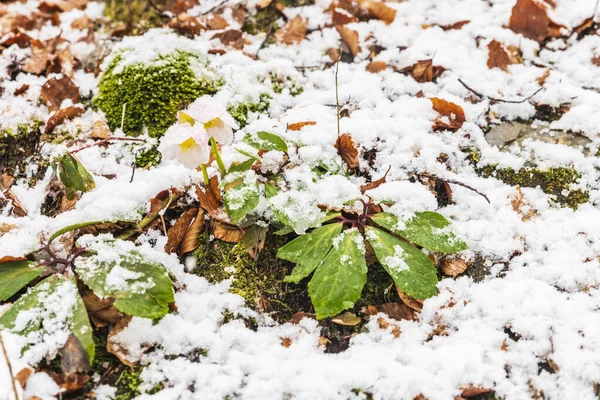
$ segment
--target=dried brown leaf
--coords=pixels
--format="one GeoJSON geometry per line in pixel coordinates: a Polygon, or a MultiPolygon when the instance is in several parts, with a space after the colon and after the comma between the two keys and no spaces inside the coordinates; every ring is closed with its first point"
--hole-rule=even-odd
{"type": "Polygon", "coordinates": [[[122,319],[123,314],[116,309],[113,305],[115,299],[109,298],[100,298],[90,290],[87,289],[82,292],[81,296],[87,311],[90,319],[96,327],[100,328],[109,325],[115,325],[122,319]]]}
{"type": "Polygon", "coordinates": [[[65,344],[59,351],[61,358],[61,368],[64,375],[68,376],[83,372],[85,372],[90,366],[89,358],[87,353],[75,335],[70,335],[65,344]]]}
{"type": "Polygon", "coordinates": [[[243,241],[243,244],[249,255],[255,260],[258,258],[258,253],[264,248],[266,237],[268,231],[268,227],[264,227],[254,224],[247,228],[246,228],[243,241]]]}
{"type": "Polygon", "coordinates": [[[360,317],[356,316],[357,315],[349,311],[347,311],[334,317],[331,320],[333,323],[344,326],[356,326],[362,321],[360,317]]]}
{"type": "Polygon", "coordinates": [[[297,44],[303,41],[306,37],[307,31],[307,27],[306,22],[300,15],[296,15],[293,19],[288,22],[284,27],[276,31],[275,34],[276,39],[280,42],[288,45],[297,44]]]}
{"type": "Polygon", "coordinates": [[[1,195],[11,203],[12,207],[11,213],[19,217],[23,217],[28,215],[27,211],[21,203],[18,198],[10,188],[14,182],[14,178],[6,173],[2,173],[0,176],[0,191],[1,195]]]}
{"type": "Polygon", "coordinates": [[[509,22],[509,28],[515,32],[521,34],[527,38],[534,40],[538,42],[542,42],[549,37],[557,37],[561,36],[561,30],[564,26],[557,24],[549,18],[546,5],[536,0],[518,0],[513,8],[509,22]]]}
{"type": "Polygon", "coordinates": [[[510,57],[508,52],[502,43],[495,40],[492,40],[488,45],[488,55],[487,66],[491,69],[496,67],[501,69],[506,72],[510,63],[510,57]]]}
{"type": "Polygon", "coordinates": [[[432,59],[419,61],[411,66],[405,68],[400,71],[403,72],[410,72],[411,76],[419,83],[431,82],[435,82],[438,77],[446,70],[444,67],[438,66],[434,66],[432,59]]]}
{"type": "Polygon", "coordinates": [[[181,14],[187,11],[191,8],[197,5],[199,5],[199,0],[177,0],[171,7],[170,11],[175,15],[181,14]]]}
{"type": "Polygon", "coordinates": [[[516,186],[516,193],[508,196],[512,207],[515,212],[521,216],[522,221],[527,221],[538,215],[537,211],[525,197],[520,186],[516,186]]]}
{"type": "Polygon", "coordinates": [[[441,258],[439,262],[439,266],[442,271],[445,275],[455,277],[463,273],[468,267],[471,263],[471,260],[466,260],[460,257],[456,256],[446,256],[441,258]]]}
{"type": "Polygon", "coordinates": [[[408,295],[399,288],[396,285],[396,290],[402,302],[411,308],[416,311],[421,311],[423,307],[423,301],[421,300],[416,299],[408,295]]]}
{"type": "Polygon", "coordinates": [[[144,346],[138,357],[132,357],[127,350],[127,349],[122,346],[115,340],[115,336],[124,330],[128,325],[132,318],[131,316],[125,315],[121,319],[113,328],[108,335],[106,344],[106,348],[108,352],[114,355],[124,364],[132,368],[138,363],[141,357],[142,353],[151,346],[144,346]]]}
{"type": "Polygon", "coordinates": [[[215,196],[212,190],[203,190],[198,186],[196,188],[196,192],[200,205],[211,217],[216,218],[220,217],[223,213],[221,203],[215,196]]]}
{"type": "Polygon", "coordinates": [[[192,221],[198,212],[198,208],[191,208],[182,214],[172,227],[168,230],[167,235],[167,242],[164,247],[165,252],[169,254],[176,252],[176,251],[182,242],[189,227],[192,221]]]}
{"type": "Polygon", "coordinates": [[[357,148],[349,134],[345,133],[338,137],[336,142],[335,147],[338,151],[338,153],[346,164],[349,169],[355,169],[359,167],[359,161],[358,152],[357,148]]]}
{"type": "Polygon", "coordinates": [[[81,106],[72,106],[59,110],[52,114],[47,123],[44,132],[47,133],[52,132],[56,126],[60,125],[65,121],[76,117],[83,114],[86,110],[81,106]]]}
{"type": "Polygon", "coordinates": [[[370,16],[374,17],[382,21],[387,24],[391,24],[394,20],[396,15],[396,10],[388,6],[381,2],[368,0],[367,1],[363,1],[361,5],[367,9],[370,16]]]}
{"type": "Polygon", "coordinates": [[[365,184],[360,187],[361,193],[365,194],[364,193],[369,190],[374,189],[386,182],[386,178],[388,174],[391,169],[391,165],[390,165],[384,175],[380,178],[374,181],[365,184]]]}
{"type": "Polygon", "coordinates": [[[36,75],[40,75],[45,72],[49,62],[50,55],[46,48],[42,46],[32,46],[31,50],[31,54],[25,61],[22,68],[23,71],[29,73],[36,75]]]}
{"type": "MultiPolygon", "coordinates": [[[[550,74],[550,68],[547,68],[542,75],[537,78],[536,77],[536,82],[541,86],[543,86],[545,83],[550,74]]],[[[598,61],[600,62],[600,58],[598,61]]],[[[600,64],[599,65],[600,67],[600,64]]]]}
{"type": "Polygon", "coordinates": [[[14,95],[17,96],[18,96],[24,93],[28,90],[30,86],[28,84],[24,84],[22,85],[14,91],[14,95]]]}
{"type": "Polygon", "coordinates": [[[359,37],[357,32],[346,27],[342,25],[335,26],[335,28],[339,34],[342,40],[348,47],[353,57],[356,57],[360,51],[358,40],[359,37]]]}
{"type": "Polygon", "coordinates": [[[401,333],[401,329],[398,325],[389,323],[385,318],[384,318],[379,317],[377,321],[380,328],[380,329],[384,330],[388,330],[388,328],[392,327],[392,329],[391,333],[396,339],[400,337],[401,333]]]}
{"type": "Polygon", "coordinates": [[[289,348],[292,343],[292,339],[288,337],[282,337],[280,338],[281,342],[281,345],[286,348],[289,348]]]}
{"type": "Polygon", "coordinates": [[[96,120],[93,124],[92,128],[91,137],[94,139],[98,139],[100,140],[109,138],[112,134],[110,129],[106,121],[102,120],[96,120]]]}
{"type": "Polygon", "coordinates": [[[444,31],[453,30],[460,30],[462,27],[471,22],[470,20],[461,20],[463,21],[459,21],[452,24],[446,25],[440,25],[440,26],[444,31]]]}
{"type": "Polygon", "coordinates": [[[360,20],[346,10],[342,8],[337,8],[333,7],[332,10],[332,24],[335,26],[339,25],[343,25],[359,21],[360,20]]]}
{"type": "Polygon", "coordinates": [[[369,72],[373,73],[377,73],[386,69],[387,67],[387,63],[383,61],[372,61],[366,66],[366,70],[369,72]]]}
{"type": "Polygon", "coordinates": [[[183,14],[181,14],[171,20],[168,25],[172,29],[173,29],[187,36],[192,37],[196,36],[202,31],[208,28],[201,23],[200,23],[196,17],[183,14]]]}
{"type": "Polygon", "coordinates": [[[4,256],[0,258],[0,264],[9,262],[18,261],[25,261],[28,259],[25,257],[20,257],[8,256],[4,256]]]}
{"type": "Polygon", "coordinates": [[[187,253],[195,250],[199,245],[199,240],[200,234],[204,231],[205,221],[205,213],[203,209],[199,208],[196,216],[194,220],[190,225],[186,232],[183,240],[180,247],[179,254],[180,256],[187,253]]]}
{"type": "Polygon", "coordinates": [[[229,224],[221,221],[213,220],[212,219],[211,224],[212,230],[215,238],[221,240],[231,243],[238,243],[242,241],[244,237],[244,230],[235,225],[229,224]]]}
{"type": "Polygon", "coordinates": [[[293,131],[298,131],[300,130],[305,126],[317,125],[315,121],[304,121],[302,122],[298,122],[290,124],[287,124],[287,129],[293,131]]]}
{"type": "Polygon", "coordinates": [[[304,318],[308,318],[315,319],[317,315],[313,314],[304,312],[297,312],[290,318],[289,322],[293,324],[297,324],[304,318]]]}
{"type": "Polygon", "coordinates": [[[446,129],[454,131],[460,128],[466,120],[466,118],[462,107],[454,103],[435,97],[430,99],[432,103],[432,108],[440,114],[442,114],[434,120],[433,129],[435,130],[442,129],[446,129]]]}
{"type": "Polygon", "coordinates": [[[217,33],[212,36],[212,39],[219,39],[223,45],[232,47],[238,50],[242,50],[245,44],[244,39],[244,35],[242,31],[233,29],[230,29],[225,31],[217,33]]]}
{"type": "Polygon", "coordinates": [[[417,318],[413,309],[406,305],[406,304],[394,302],[395,303],[385,303],[380,306],[381,311],[385,313],[390,317],[397,320],[416,320],[417,318]]]}
{"type": "Polygon", "coordinates": [[[227,28],[229,24],[225,18],[218,14],[212,14],[205,22],[207,26],[210,30],[219,30],[227,28]]]}
{"type": "Polygon", "coordinates": [[[26,383],[29,378],[35,371],[35,370],[30,367],[26,367],[19,371],[15,377],[17,381],[18,381],[22,388],[25,388],[26,383]]]}
{"type": "Polygon", "coordinates": [[[17,225],[6,223],[2,222],[1,224],[0,222],[0,237],[9,232],[17,228],[17,225]]]}
{"type": "Polygon", "coordinates": [[[488,388],[487,388],[470,384],[466,386],[461,388],[462,391],[461,394],[462,397],[467,398],[472,397],[491,392],[493,390],[488,388]]]}
{"type": "Polygon", "coordinates": [[[73,104],[76,104],[80,102],[80,93],[78,88],[72,80],[67,76],[63,75],[61,78],[52,78],[48,80],[43,84],[40,92],[40,96],[42,100],[46,105],[50,111],[55,111],[59,110],[61,105],[64,100],[68,99],[72,100],[73,104]]]}

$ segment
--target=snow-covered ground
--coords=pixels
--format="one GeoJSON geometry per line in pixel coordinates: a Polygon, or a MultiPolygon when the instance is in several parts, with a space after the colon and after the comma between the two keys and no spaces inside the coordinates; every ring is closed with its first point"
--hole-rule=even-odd
{"type": "MultiPolygon", "coordinates": [[[[408,0],[386,3],[397,12],[391,25],[375,19],[346,25],[358,33],[360,52],[351,63],[340,62],[338,76],[339,102],[351,111],[340,122],[340,131],[349,133],[362,151],[377,149],[372,167],[361,157],[361,168],[368,168],[375,179],[390,169],[387,182],[406,180],[418,171],[470,185],[486,195],[490,202],[467,188],[452,184],[454,204],[436,210],[453,221],[454,231],[470,245],[464,256],[482,257],[491,274],[478,283],[468,276],[440,280],[438,296],[426,300],[418,321],[389,321],[401,327],[399,338],[372,317],[363,332],[353,336],[346,352],[326,354],[320,340],[321,330],[316,320],[305,318],[298,324],[279,324],[246,308],[241,297],[228,293],[228,281],[213,286],[203,278],[187,273],[177,258],[162,251],[167,238],[155,230],[136,239],[143,253],[166,264],[177,277],[176,311],[157,323],[137,317],[114,339],[135,359],[141,358],[145,390],[163,382],[165,388],[141,399],[365,399],[368,392],[376,399],[453,399],[469,387],[489,388],[505,399],[596,399],[600,382],[600,158],[595,155],[600,143],[600,67],[591,62],[600,52],[600,36],[592,34],[582,38],[568,34],[594,13],[595,0],[559,0],[549,12],[555,22],[564,25],[565,36],[543,46],[507,28],[515,0],[408,0]],[[521,188],[525,201],[537,213],[528,219],[514,209],[516,187],[478,175],[466,157],[465,148],[478,148],[483,162],[517,169],[532,162],[539,167],[573,167],[582,174],[577,186],[589,191],[590,199],[576,210],[553,205],[541,188],[521,188]],[[559,120],[536,124],[589,138],[587,147],[531,140],[500,149],[487,143],[483,129],[493,122],[535,119],[537,103],[556,107],[569,102],[570,108],[559,120]],[[457,131],[431,129],[439,114],[431,106],[433,96],[462,106],[467,120],[457,131]],[[523,63],[508,66],[507,71],[488,67],[488,43],[494,39],[521,50],[523,63]],[[434,82],[421,83],[397,71],[426,59],[447,70],[434,82]],[[240,318],[223,324],[226,311],[254,317],[260,322],[257,330],[248,329],[240,318]],[[373,58],[389,66],[379,73],[368,72],[370,45],[384,48],[373,58]],[[471,21],[457,30],[441,28],[465,20],[471,21]],[[203,356],[192,358],[185,355],[203,349],[203,356]],[[289,347],[282,346],[282,338],[292,339],[289,347]],[[489,98],[515,100],[511,103],[493,101],[489,98]]],[[[283,9],[290,19],[297,15],[307,19],[308,36],[297,45],[274,44],[261,49],[257,59],[247,56],[258,53],[265,36],[250,36],[242,52],[228,48],[224,55],[206,54],[209,49],[224,47],[210,30],[188,40],[165,29],[152,30],[144,36],[127,38],[115,46],[131,49],[125,62],[148,61],[177,47],[205,53],[211,69],[226,82],[215,97],[228,104],[271,91],[271,75],[285,76],[305,90],[295,97],[287,91],[273,95],[268,115],[262,114],[234,135],[237,148],[246,133],[266,130],[303,145],[298,156],[308,166],[338,157],[334,146],[337,136],[335,68],[326,50],[340,48],[340,35],[330,24],[329,0],[317,0],[315,5],[283,9]],[[296,132],[285,128],[289,123],[315,121],[296,132]]],[[[167,161],[149,170],[137,170],[131,182],[132,144],[119,142],[106,148],[92,147],[77,153],[80,160],[95,177],[97,189],[84,194],[73,209],[50,219],[40,212],[50,174],[31,188],[21,181],[11,188],[29,214],[24,217],[10,216],[7,209],[0,216],[0,222],[17,226],[0,237],[0,256],[22,257],[38,248],[40,238],[70,224],[87,221],[137,219],[155,193],[173,186],[182,189],[202,180],[201,173],[167,161]]],[[[15,125],[36,115],[47,118],[50,112],[36,101],[45,78],[22,73],[13,81],[3,79],[4,95],[0,102],[1,125],[15,125]],[[10,94],[25,82],[31,87],[23,97],[10,94]]],[[[339,206],[360,194],[363,177],[327,179],[302,191],[302,213],[318,213],[318,203],[339,206]]],[[[387,183],[376,190],[399,202],[400,211],[410,212],[437,207],[433,195],[418,182],[399,186],[387,183]]],[[[65,341],[46,339],[24,352],[17,336],[5,332],[2,336],[14,373],[59,349],[65,341]]],[[[63,37],[74,43],[80,38],[70,22],[85,13],[96,19],[102,11],[100,3],[90,3],[85,11],[72,10],[59,27],[48,25],[30,34],[48,38],[63,30],[63,37]]],[[[24,398],[57,398],[58,386],[42,372],[28,380],[24,398]]],[[[4,357],[0,354],[0,400],[14,397],[4,357]]],[[[80,127],[84,138],[100,115],[91,110],[66,125],[80,127]]],[[[80,70],[73,77],[81,91],[97,91],[94,75],[80,70]]],[[[0,55],[2,69],[29,50],[11,46],[0,55]]],[[[305,184],[306,171],[299,167],[287,177],[300,188],[305,184]]],[[[233,146],[222,149],[225,163],[243,160],[233,146]]],[[[36,0],[6,6],[25,13],[38,7],[36,0]]],[[[115,390],[103,384],[95,391],[99,399],[110,399],[115,390]]],[[[94,49],[79,42],[71,50],[82,59],[94,49]]],[[[189,15],[200,14],[218,3],[213,1],[188,10],[189,15]]],[[[45,147],[47,154],[65,152],[66,144],[45,147]]],[[[240,28],[230,12],[224,14],[231,27],[240,28]]]]}

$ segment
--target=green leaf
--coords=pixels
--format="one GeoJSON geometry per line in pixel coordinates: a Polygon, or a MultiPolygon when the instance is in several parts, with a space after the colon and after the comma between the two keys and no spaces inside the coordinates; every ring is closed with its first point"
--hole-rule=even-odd
{"type": "Polygon", "coordinates": [[[267,199],[271,198],[278,194],[280,191],[280,189],[274,185],[268,182],[266,182],[264,183],[265,193],[267,199]]]}
{"type": "Polygon", "coordinates": [[[45,267],[35,267],[36,263],[28,261],[17,261],[0,264],[0,301],[5,301],[11,297],[36,278],[44,271],[45,267]]]}
{"type": "Polygon", "coordinates": [[[260,192],[258,182],[248,183],[242,180],[242,182],[226,190],[223,199],[224,205],[227,213],[234,224],[246,216],[250,212],[254,210],[258,206],[260,199],[260,192]]]}
{"type": "MultiPolygon", "coordinates": [[[[95,354],[95,347],[93,339],[93,332],[84,303],[78,292],[76,294],[77,298],[73,310],[71,318],[69,320],[69,329],[78,340],[88,356],[89,363],[92,364],[95,354]]],[[[76,282],[74,278],[70,278],[71,282],[76,286],[76,282]]]]}
{"type": "Polygon", "coordinates": [[[366,236],[376,255],[381,264],[392,277],[399,288],[410,296],[419,299],[425,299],[433,296],[437,294],[436,284],[438,283],[436,269],[434,265],[424,253],[407,242],[379,229],[371,227],[366,227],[366,236]]]}
{"type": "Polygon", "coordinates": [[[11,306],[0,318],[0,329],[6,329],[27,339],[30,344],[48,334],[54,334],[57,327],[65,323],[71,333],[77,338],[88,355],[90,363],[93,361],[95,350],[92,336],[93,332],[88,317],[87,311],[81,298],[74,278],[67,279],[59,275],[51,275],[32,288],[11,306]],[[24,311],[31,311],[26,319],[18,318],[24,311]],[[70,304],[73,299],[71,310],[64,310],[65,304],[70,304]],[[51,327],[52,331],[47,331],[47,327],[51,327]],[[28,335],[34,331],[37,335],[28,335]]]}
{"type": "Polygon", "coordinates": [[[334,238],[340,234],[343,226],[340,222],[323,226],[314,230],[309,234],[302,235],[288,243],[279,249],[277,253],[278,258],[284,259],[298,264],[294,269],[290,275],[284,278],[284,282],[290,282],[297,283],[312,273],[322,262],[332,248],[334,238]]]}
{"type": "Polygon", "coordinates": [[[317,320],[337,315],[342,311],[351,307],[359,299],[366,280],[367,268],[364,253],[363,239],[359,231],[355,229],[343,233],[341,238],[334,240],[334,246],[316,270],[308,286],[310,296],[317,315],[317,320]]]}
{"type": "Polygon", "coordinates": [[[168,305],[174,301],[174,292],[172,283],[167,271],[162,265],[145,259],[141,254],[135,251],[119,255],[117,259],[108,261],[93,255],[79,259],[76,264],[76,271],[84,283],[97,295],[101,297],[111,297],[115,298],[114,306],[120,311],[130,315],[153,319],[160,318],[168,313],[168,305]]]}
{"type": "Polygon", "coordinates": [[[271,150],[276,150],[284,152],[288,152],[288,148],[286,142],[279,136],[275,134],[268,132],[264,131],[260,131],[253,135],[249,135],[244,138],[244,142],[253,147],[257,149],[270,151],[271,150]]]}
{"type": "Polygon", "coordinates": [[[58,160],[58,165],[59,177],[67,191],[67,198],[72,199],[76,192],[86,192],[95,188],[95,182],[92,176],[85,168],[78,159],[69,153],[67,153],[58,160]]]}
{"type": "Polygon", "coordinates": [[[231,165],[228,171],[228,173],[237,172],[244,172],[252,168],[256,160],[256,159],[252,158],[250,159],[240,163],[234,164],[231,165]]]}
{"type": "Polygon", "coordinates": [[[398,220],[396,216],[390,213],[380,213],[373,216],[372,220],[379,225],[401,236],[411,242],[430,250],[443,253],[454,253],[468,248],[466,243],[448,230],[450,222],[443,216],[435,212],[426,211],[415,213],[413,218],[406,222],[404,229],[398,229],[398,220]]]}
{"type": "Polygon", "coordinates": [[[246,151],[242,150],[236,148],[235,150],[239,153],[243,155],[251,158],[255,160],[259,160],[259,158],[252,154],[246,151]]]}

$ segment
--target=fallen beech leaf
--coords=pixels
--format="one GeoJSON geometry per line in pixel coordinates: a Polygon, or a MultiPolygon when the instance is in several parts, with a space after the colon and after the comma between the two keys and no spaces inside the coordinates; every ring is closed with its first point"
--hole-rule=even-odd
{"type": "Polygon", "coordinates": [[[22,388],[25,388],[26,383],[29,378],[35,371],[30,367],[26,367],[17,373],[15,377],[17,381],[18,381],[22,388]]]}
{"type": "Polygon", "coordinates": [[[18,88],[14,91],[14,95],[17,96],[18,96],[24,93],[28,90],[30,86],[28,84],[24,84],[18,88]]]}
{"type": "Polygon", "coordinates": [[[2,196],[6,199],[10,201],[12,208],[11,213],[19,217],[24,217],[28,215],[27,211],[24,207],[20,202],[18,198],[10,188],[14,182],[14,178],[6,173],[2,173],[0,176],[0,192],[2,196]]]}
{"type": "Polygon", "coordinates": [[[98,329],[99,328],[109,325],[116,325],[123,318],[123,314],[113,306],[114,299],[110,298],[100,298],[90,290],[84,290],[81,296],[87,311],[90,319],[98,329]]]}
{"type": "Polygon", "coordinates": [[[8,256],[4,256],[0,258],[0,264],[9,262],[18,261],[25,261],[28,259],[25,257],[18,257],[8,256]]]}
{"type": "Polygon", "coordinates": [[[580,40],[584,37],[590,34],[595,34],[598,27],[598,24],[594,20],[595,16],[593,17],[589,17],[584,20],[578,25],[573,28],[573,32],[577,34],[577,39],[580,40]]]}
{"type": "Polygon", "coordinates": [[[366,70],[369,72],[373,73],[377,73],[386,69],[387,67],[387,63],[383,61],[372,61],[366,66],[366,70]]]}
{"type": "Polygon", "coordinates": [[[417,320],[414,310],[405,304],[396,302],[394,303],[385,303],[380,306],[382,312],[386,313],[390,317],[397,320],[417,320]]]}
{"type": "Polygon", "coordinates": [[[89,358],[87,353],[79,341],[74,335],[70,335],[65,344],[59,351],[61,358],[61,368],[65,376],[68,376],[83,372],[85,372],[90,366],[89,358]]]}
{"type": "Polygon", "coordinates": [[[213,14],[205,22],[207,26],[210,30],[219,30],[224,29],[229,26],[229,24],[225,18],[218,14],[213,14]]]}
{"type": "Polygon", "coordinates": [[[277,40],[285,44],[289,45],[296,44],[301,42],[305,39],[307,32],[307,28],[306,21],[299,15],[297,15],[283,27],[275,32],[275,36],[277,40]]]}
{"type": "Polygon", "coordinates": [[[384,175],[380,178],[376,180],[363,185],[360,187],[361,193],[365,194],[364,193],[369,190],[374,189],[378,187],[382,184],[386,182],[386,178],[388,174],[391,169],[391,165],[390,165],[384,175]]]}
{"type": "Polygon", "coordinates": [[[316,318],[316,314],[307,313],[303,312],[298,312],[293,315],[292,316],[288,322],[289,322],[293,324],[297,324],[304,318],[309,318],[314,319],[316,318]]]}
{"type": "Polygon", "coordinates": [[[211,39],[219,39],[223,45],[232,47],[238,50],[242,50],[244,46],[243,32],[239,30],[230,29],[228,30],[214,34],[211,39]]]}
{"type": "Polygon", "coordinates": [[[349,311],[345,312],[334,317],[333,317],[331,321],[336,324],[344,326],[354,326],[358,325],[361,321],[361,318],[357,316],[353,313],[349,311]]]}
{"type": "Polygon", "coordinates": [[[106,346],[107,351],[112,354],[116,356],[122,363],[132,368],[138,363],[142,355],[150,346],[144,345],[142,350],[139,355],[139,357],[132,357],[126,349],[116,342],[115,336],[124,330],[128,325],[132,318],[132,317],[128,315],[124,315],[121,319],[113,328],[110,332],[107,337],[106,346]]]}
{"type": "Polygon", "coordinates": [[[282,337],[280,338],[281,342],[281,345],[286,348],[289,348],[292,343],[292,339],[288,337],[282,337]]]}
{"type": "MultiPolygon", "coordinates": [[[[44,372],[50,376],[59,387],[61,395],[68,394],[79,390],[85,386],[85,384],[89,382],[90,376],[86,374],[73,374],[71,375],[61,374],[48,370],[43,370],[40,372],[44,372]]],[[[34,400],[31,397],[26,400],[34,400]]]]}
{"type": "Polygon", "coordinates": [[[359,162],[358,151],[350,135],[345,133],[339,136],[336,142],[335,147],[338,151],[338,153],[346,164],[349,169],[355,169],[359,167],[359,162]]]}
{"type": "Polygon", "coordinates": [[[102,120],[96,120],[93,124],[92,128],[91,137],[94,139],[105,139],[109,138],[112,134],[110,129],[106,121],[102,120]]]}
{"type": "Polygon", "coordinates": [[[200,23],[196,17],[182,14],[171,20],[168,25],[171,28],[187,36],[192,37],[196,36],[202,31],[208,29],[201,23],[200,23]]]}
{"type": "Polygon", "coordinates": [[[537,211],[530,203],[525,197],[522,191],[520,186],[516,187],[517,192],[513,194],[508,196],[512,207],[515,212],[521,216],[522,221],[527,221],[534,217],[538,215],[537,211]]]}
{"type": "Polygon", "coordinates": [[[446,69],[440,66],[433,66],[433,62],[431,59],[419,61],[411,66],[402,69],[400,72],[410,72],[411,76],[419,83],[434,82],[446,69]]]}
{"type": "Polygon", "coordinates": [[[360,20],[346,10],[342,8],[332,8],[332,24],[335,26],[339,25],[343,25],[359,21],[360,20]]]}
{"type": "Polygon", "coordinates": [[[412,297],[408,295],[399,288],[396,285],[396,290],[402,302],[411,308],[416,311],[421,311],[423,307],[423,300],[419,300],[412,297]]]}
{"type": "Polygon", "coordinates": [[[168,230],[167,235],[168,240],[164,247],[165,252],[169,254],[174,253],[181,244],[190,225],[192,221],[198,212],[198,208],[191,208],[182,214],[172,227],[168,230]]]}
{"type": "Polygon", "coordinates": [[[538,42],[542,42],[549,37],[557,37],[561,35],[560,29],[564,27],[554,22],[548,17],[546,5],[536,0],[518,0],[513,8],[509,23],[509,28],[515,32],[521,34],[527,38],[534,40],[538,42]]]}
{"type": "Polygon", "coordinates": [[[92,29],[94,25],[92,21],[89,19],[87,15],[85,15],[81,17],[74,20],[71,24],[71,28],[77,30],[92,29]]]}
{"type": "Polygon", "coordinates": [[[465,271],[472,262],[456,256],[445,256],[439,261],[439,265],[442,271],[445,275],[455,277],[459,275],[465,271]]]}
{"type": "Polygon", "coordinates": [[[215,238],[231,243],[238,243],[242,241],[244,237],[244,230],[235,225],[230,224],[212,219],[211,224],[212,230],[215,238]]]}
{"type": "Polygon", "coordinates": [[[250,256],[255,260],[257,260],[259,252],[264,248],[266,237],[268,231],[268,227],[264,227],[260,226],[254,224],[247,228],[244,235],[243,244],[247,251],[250,256]]]}
{"type": "Polygon", "coordinates": [[[223,211],[222,209],[220,200],[217,199],[212,190],[203,190],[198,186],[196,189],[196,194],[198,198],[200,205],[211,217],[216,218],[222,215],[223,211]]]}
{"type": "Polygon", "coordinates": [[[600,56],[596,56],[592,58],[592,62],[595,66],[599,66],[600,68],[600,56]]]}
{"type": "MultiPolygon", "coordinates": [[[[543,86],[545,83],[550,74],[550,68],[547,68],[544,72],[540,77],[536,78],[536,82],[541,86],[543,86]]],[[[598,61],[600,62],[600,58],[598,61]]],[[[600,64],[599,65],[600,67],[600,64]]]]}
{"type": "Polygon", "coordinates": [[[326,52],[327,54],[330,58],[332,62],[337,62],[339,59],[341,54],[340,49],[334,48],[328,48],[326,52]]]}
{"type": "Polygon", "coordinates": [[[506,72],[510,63],[510,57],[508,52],[502,43],[501,43],[493,39],[488,45],[488,55],[487,66],[491,69],[496,67],[501,69],[506,72]]]}
{"type": "Polygon", "coordinates": [[[61,72],[68,77],[73,78],[73,74],[75,66],[75,60],[72,54],[69,46],[63,46],[62,48],[58,49],[55,53],[56,58],[54,59],[58,62],[58,66],[60,67],[59,71],[52,71],[55,72],[61,72]]]}
{"type": "Polygon", "coordinates": [[[493,389],[486,388],[479,386],[475,386],[471,384],[461,388],[462,391],[461,394],[462,397],[467,398],[491,392],[492,390],[493,389]]]}
{"type": "Polygon", "coordinates": [[[454,131],[458,130],[466,120],[463,109],[459,105],[439,98],[434,98],[429,99],[431,100],[433,109],[441,115],[436,118],[433,125],[433,130],[446,129],[454,131]]]}
{"type": "Polygon", "coordinates": [[[391,324],[384,318],[380,317],[377,321],[380,328],[380,329],[385,330],[389,330],[387,329],[391,326],[393,327],[391,333],[396,339],[400,337],[401,333],[401,330],[399,326],[395,324],[391,324]]]}
{"type": "Polygon", "coordinates": [[[358,43],[358,32],[350,29],[342,25],[338,25],[340,26],[335,26],[335,28],[339,34],[342,40],[348,47],[353,57],[356,57],[360,51],[358,43]]]}
{"type": "Polygon", "coordinates": [[[49,119],[46,125],[44,132],[48,133],[53,131],[55,127],[61,124],[65,121],[76,117],[83,114],[86,110],[81,106],[72,106],[56,111],[49,119]]]}
{"type": "Polygon", "coordinates": [[[460,30],[462,27],[471,22],[470,20],[461,20],[463,21],[459,21],[452,24],[446,25],[440,25],[440,26],[444,31],[453,30],[460,30]]]}
{"type": "Polygon", "coordinates": [[[394,21],[396,14],[396,10],[387,6],[384,3],[376,1],[366,0],[361,5],[367,9],[370,15],[371,15],[389,25],[394,21]]]}
{"type": "Polygon", "coordinates": [[[4,223],[0,223],[0,237],[12,230],[17,228],[17,226],[13,224],[6,223],[2,222],[4,223]]]}
{"type": "Polygon", "coordinates": [[[49,62],[49,54],[45,47],[41,46],[31,46],[31,54],[25,61],[22,68],[23,71],[36,75],[40,75],[45,72],[49,62]]]}
{"type": "Polygon", "coordinates": [[[303,121],[305,122],[300,122],[289,124],[287,124],[287,129],[293,131],[298,131],[300,130],[305,126],[317,125],[315,121],[303,121]]]}
{"type": "Polygon", "coordinates": [[[42,100],[46,105],[50,111],[55,111],[59,110],[61,105],[64,100],[68,99],[72,100],[73,104],[76,104],[80,102],[80,93],[78,88],[72,80],[68,76],[64,75],[59,78],[52,78],[48,80],[43,84],[40,92],[40,96],[42,100]]]}
{"type": "Polygon", "coordinates": [[[185,234],[184,238],[181,244],[180,249],[178,254],[181,256],[187,253],[195,250],[199,245],[199,235],[203,232],[205,224],[205,214],[203,209],[199,208],[196,216],[194,220],[190,225],[188,229],[185,234]]]}
{"type": "Polygon", "coordinates": [[[379,311],[376,306],[371,305],[369,305],[365,307],[360,311],[364,314],[370,316],[376,315],[379,311]]]}
{"type": "Polygon", "coordinates": [[[62,12],[70,11],[76,8],[81,10],[84,9],[87,4],[87,0],[60,0],[56,1],[52,0],[45,0],[38,5],[38,9],[43,12],[47,14],[52,14],[62,12]]]}

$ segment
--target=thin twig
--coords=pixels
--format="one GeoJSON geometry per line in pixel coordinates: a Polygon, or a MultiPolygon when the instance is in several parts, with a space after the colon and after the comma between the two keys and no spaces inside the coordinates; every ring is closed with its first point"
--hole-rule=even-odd
{"type": "Polygon", "coordinates": [[[339,98],[338,81],[339,63],[341,59],[344,44],[342,43],[339,50],[338,57],[336,61],[335,80],[335,85],[336,105],[337,127],[337,133],[338,139],[339,141],[340,133],[340,113],[339,98]]]}
{"type": "Polygon", "coordinates": [[[267,42],[271,37],[273,33],[273,22],[270,23],[269,29],[265,38],[262,42],[257,51],[255,55],[258,57],[260,51],[266,46],[267,42]]]}
{"type": "Polygon", "coordinates": [[[110,142],[111,141],[126,141],[141,142],[145,142],[145,140],[143,139],[136,138],[114,137],[108,137],[110,138],[103,139],[94,143],[90,144],[74,150],[69,152],[71,153],[69,154],[74,154],[86,149],[96,146],[102,145],[110,142]]]}
{"type": "Polygon", "coordinates": [[[13,374],[12,364],[11,363],[6,350],[2,336],[1,331],[0,332],[0,345],[2,348],[3,354],[5,358],[8,368],[11,380],[13,392],[15,397],[15,400],[19,400],[18,390],[17,389],[15,381],[15,378],[13,374]]]}
{"type": "Polygon", "coordinates": [[[124,103],[122,109],[122,113],[121,126],[121,130],[123,130],[124,124],[125,115],[127,103],[124,103]]]}
{"type": "Polygon", "coordinates": [[[473,187],[466,184],[462,182],[450,179],[443,178],[429,174],[430,173],[418,173],[417,176],[422,176],[427,177],[433,179],[437,179],[447,183],[455,184],[466,188],[478,194],[484,198],[485,198],[488,203],[491,204],[491,203],[488,197],[483,193],[473,187]]]}
{"type": "Polygon", "coordinates": [[[207,14],[219,8],[229,1],[230,0],[224,0],[222,1],[216,5],[212,7],[206,11],[198,15],[198,16],[202,16],[207,14]]]}
{"type": "Polygon", "coordinates": [[[484,95],[478,92],[469,86],[463,81],[459,77],[458,81],[468,90],[477,96],[482,99],[487,98],[493,101],[507,103],[516,104],[520,104],[525,102],[529,100],[539,92],[545,88],[541,87],[532,94],[524,99],[518,100],[508,100],[496,98],[490,96],[484,95]]]}

